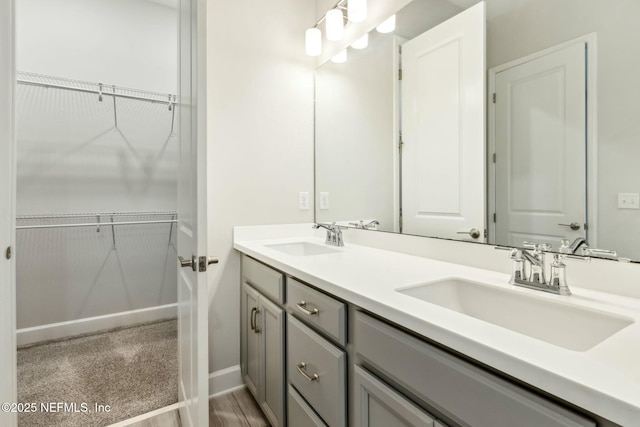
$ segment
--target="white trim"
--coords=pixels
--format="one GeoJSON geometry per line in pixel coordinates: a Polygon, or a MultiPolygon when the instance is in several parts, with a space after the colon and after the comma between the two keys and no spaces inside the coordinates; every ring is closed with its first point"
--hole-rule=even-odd
{"type": "Polygon", "coordinates": [[[185,404],[183,402],[179,402],[174,404],[134,417],[110,425],[107,427],[122,427],[131,425],[139,422],[144,421],[159,415],[176,410],[177,410],[185,404]]]}
{"type": "MultiPolygon", "coordinates": [[[[10,260],[5,260],[5,251],[8,245],[15,249],[15,209],[16,183],[15,93],[15,4],[13,0],[1,1],[0,8],[0,142],[2,146],[0,153],[0,192],[2,199],[0,203],[0,246],[1,250],[0,285],[0,342],[0,401],[9,402],[17,402],[16,324],[16,303],[15,256],[10,260]]],[[[0,422],[3,426],[12,427],[17,425],[17,413],[4,413],[0,411],[0,422]]]]}
{"type": "Polygon", "coordinates": [[[211,398],[242,388],[244,385],[242,378],[240,365],[236,365],[224,369],[213,372],[209,374],[209,393],[211,398]]]}
{"type": "Polygon", "coordinates": [[[587,83],[587,181],[587,204],[589,245],[597,248],[598,234],[598,213],[597,190],[598,165],[597,98],[597,33],[594,32],[506,63],[492,68],[488,70],[488,85],[487,102],[488,106],[487,135],[488,148],[487,161],[489,167],[488,180],[488,209],[489,241],[495,244],[495,226],[492,215],[496,211],[495,188],[495,165],[490,157],[495,153],[495,105],[492,100],[492,95],[495,91],[495,74],[536,59],[579,43],[585,43],[588,47],[586,85],[587,83]]]}
{"type": "Polygon", "coordinates": [[[17,345],[19,346],[76,335],[94,332],[142,323],[165,319],[174,318],[177,316],[177,303],[160,306],[147,308],[81,319],[56,323],[21,329],[17,330],[17,345]]]}

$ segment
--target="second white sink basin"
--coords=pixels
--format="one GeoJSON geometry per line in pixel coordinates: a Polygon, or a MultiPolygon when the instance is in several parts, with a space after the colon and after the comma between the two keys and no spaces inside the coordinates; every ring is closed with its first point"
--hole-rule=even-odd
{"type": "Polygon", "coordinates": [[[632,319],[544,298],[538,298],[509,289],[504,289],[461,278],[455,277],[395,290],[396,291],[419,299],[490,323],[573,351],[586,351],[633,323],[632,319]]]}
{"type": "Polygon", "coordinates": [[[269,245],[264,246],[293,256],[305,256],[326,254],[338,252],[338,250],[325,245],[321,245],[308,242],[295,242],[291,243],[288,243],[269,245]]]}

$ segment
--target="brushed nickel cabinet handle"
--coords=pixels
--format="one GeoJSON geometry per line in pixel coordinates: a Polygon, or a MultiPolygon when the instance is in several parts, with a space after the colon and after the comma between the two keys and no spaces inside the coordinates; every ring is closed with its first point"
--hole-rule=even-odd
{"type": "Polygon", "coordinates": [[[312,309],[314,310],[308,310],[306,307],[307,302],[303,300],[296,304],[296,305],[300,311],[301,311],[305,314],[310,316],[319,314],[319,309],[317,308],[312,309]]]}
{"type": "Polygon", "coordinates": [[[260,312],[259,308],[254,308],[252,309],[253,317],[253,323],[254,327],[253,329],[255,333],[260,333],[261,331],[257,323],[257,314],[261,313],[260,312]]]}
{"type": "Polygon", "coordinates": [[[319,375],[316,373],[310,376],[306,371],[306,362],[302,362],[297,365],[297,369],[300,374],[306,379],[310,382],[317,381],[319,381],[319,375]]]}
{"type": "Polygon", "coordinates": [[[257,309],[258,308],[254,307],[251,309],[250,320],[250,324],[251,330],[255,331],[255,313],[257,309]]]}

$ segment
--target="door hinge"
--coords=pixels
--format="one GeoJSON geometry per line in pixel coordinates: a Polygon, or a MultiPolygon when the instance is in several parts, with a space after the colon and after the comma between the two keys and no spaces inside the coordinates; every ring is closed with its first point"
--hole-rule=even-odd
{"type": "Polygon", "coordinates": [[[484,229],[484,233],[482,234],[484,234],[484,238],[486,239],[488,235],[487,230],[488,229],[484,229]]]}
{"type": "Polygon", "coordinates": [[[494,104],[496,103],[497,96],[496,93],[493,93],[492,99],[494,104]]]}
{"type": "Polygon", "coordinates": [[[9,247],[7,247],[5,254],[6,259],[9,260],[12,258],[12,249],[10,245],[9,247]]]}
{"type": "Polygon", "coordinates": [[[403,73],[402,69],[399,69],[398,72],[398,80],[403,80],[403,73]]]}
{"type": "Polygon", "coordinates": [[[496,222],[497,216],[495,212],[493,215],[493,222],[496,223],[497,221],[496,222]]]}
{"type": "Polygon", "coordinates": [[[492,159],[493,157],[493,163],[496,163],[496,153],[493,153],[492,159]]]}

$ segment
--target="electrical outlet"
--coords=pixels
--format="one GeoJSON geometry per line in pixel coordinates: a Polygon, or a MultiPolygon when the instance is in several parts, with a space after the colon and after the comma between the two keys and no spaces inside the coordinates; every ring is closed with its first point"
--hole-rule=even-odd
{"type": "Polygon", "coordinates": [[[309,196],[309,192],[299,192],[299,210],[308,210],[310,209],[309,196]]]}
{"type": "Polygon", "coordinates": [[[329,208],[329,192],[320,192],[320,202],[319,202],[321,211],[322,210],[328,210],[329,208]]]}
{"type": "Polygon", "coordinates": [[[618,193],[618,209],[640,209],[640,193],[618,193]]]}

